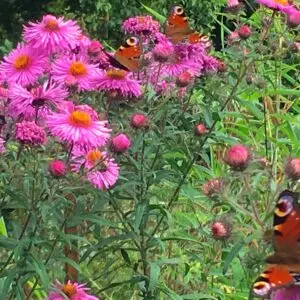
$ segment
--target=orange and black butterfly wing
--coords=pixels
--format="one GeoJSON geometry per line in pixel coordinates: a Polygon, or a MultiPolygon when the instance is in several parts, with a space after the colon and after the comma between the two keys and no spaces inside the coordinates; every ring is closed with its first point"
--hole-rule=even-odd
{"type": "Polygon", "coordinates": [[[166,21],[165,26],[165,33],[168,38],[174,43],[178,43],[184,40],[188,37],[188,35],[194,32],[190,27],[188,23],[187,17],[185,15],[184,9],[182,6],[176,5],[171,8],[170,13],[166,21]]]}
{"type": "Polygon", "coordinates": [[[295,274],[291,272],[287,266],[279,265],[269,265],[265,270],[254,283],[252,287],[252,293],[257,297],[265,298],[271,294],[274,290],[292,285],[299,281],[299,274],[295,274]]]}
{"type": "Polygon", "coordinates": [[[279,195],[275,211],[273,224],[274,230],[274,246],[275,252],[285,252],[288,254],[292,252],[294,253],[300,251],[300,209],[299,205],[297,201],[298,198],[298,194],[291,191],[285,190],[279,195]]]}
{"type": "Polygon", "coordinates": [[[140,60],[142,53],[142,48],[140,40],[136,37],[131,37],[127,39],[125,44],[120,47],[115,53],[114,57],[116,61],[124,67],[133,72],[137,72],[140,68],[140,60]]]}
{"type": "Polygon", "coordinates": [[[122,64],[111,55],[109,54],[105,51],[102,52],[107,56],[109,64],[114,67],[120,69],[127,71],[130,71],[127,67],[122,64]]]}

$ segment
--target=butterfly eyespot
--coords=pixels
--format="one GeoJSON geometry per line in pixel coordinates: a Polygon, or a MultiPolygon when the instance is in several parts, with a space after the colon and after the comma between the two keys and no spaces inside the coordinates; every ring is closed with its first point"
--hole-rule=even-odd
{"type": "Polygon", "coordinates": [[[184,11],[183,7],[179,6],[175,6],[173,9],[173,11],[175,14],[180,16],[181,15],[185,12],[184,11]]]}
{"type": "Polygon", "coordinates": [[[134,46],[138,44],[139,43],[139,39],[135,37],[131,37],[126,40],[127,45],[132,46],[134,46]]]}
{"type": "Polygon", "coordinates": [[[280,217],[284,217],[288,215],[293,211],[294,207],[293,202],[293,198],[290,196],[287,195],[280,198],[278,202],[275,210],[275,214],[280,217]]]}
{"type": "Polygon", "coordinates": [[[268,295],[271,289],[271,285],[269,283],[262,281],[258,281],[260,282],[256,282],[253,286],[253,291],[255,295],[259,296],[263,296],[268,295]]]}

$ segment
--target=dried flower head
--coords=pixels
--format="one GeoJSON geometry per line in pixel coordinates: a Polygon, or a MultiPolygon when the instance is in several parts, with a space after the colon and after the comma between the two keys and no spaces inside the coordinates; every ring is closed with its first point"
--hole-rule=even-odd
{"type": "Polygon", "coordinates": [[[224,181],[220,178],[215,178],[217,179],[212,179],[208,181],[204,184],[203,183],[202,189],[204,194],[209,197],[213,197],[215,195],[220,194],[223,192],[224,188],[224,181]]]}

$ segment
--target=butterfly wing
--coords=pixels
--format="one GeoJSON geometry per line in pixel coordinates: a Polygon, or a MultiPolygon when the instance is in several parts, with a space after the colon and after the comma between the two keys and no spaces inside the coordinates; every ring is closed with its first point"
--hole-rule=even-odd
{"type": "Polygon", "coordinates": [[[294,276],[300,276],[290,272],[288,267],[281,265],[268,265],[265,270],[254,283],[252,289],[253,294],[258,297],[262,297],[263,298],[270,295],[270,293],[277,289],[288,286],[293,285],[296,281],[294,276]]]}
{"type": "MultiPolygon", "coordinates": [[[[131,71],[133,72],[137,72],[140,68],[140,60],[142,53],[142,47],[140,41],[137,37],[131,37],[127,39],[125,44],[120,47],[115,53],[114,58],[117,61],[117,65],[121,65],[122,67],[121,68],[126,70],[126,69],[131,71]]],[[[119,68],[121,67],[116,66],[119,68]]]]}
{"type": "Polygon", "coordinates": [[[165,24],[165,33],[168,38],[174,43],[178,43],[182,41],[188,37],[188,35],[194,32],[190,27],[187,19],[184,12],[184,8],[181,6],[173,6],[170,11],[170,13],[165,24]]]}
{"type": "Polygon", "coordinates": [[[300,217],[300,212],[299,205],[297,201],[298,195],[291,191],[285,190],[279,195],[275,210],[273,222],[274,234],[273,241],[275,252],[274,254],[266,258],[267,266],[265,270],[255,282],[253,285],[252,290],[253,294],[259,297],[266,297],[273,291],[279,288],[286,287],[294,284],[298,284],[300,280],[300,217]]]}
{"type": "Polygon", "coordinates": [[[300,210],[299,205],[297,201],[298,194],[291,191],[285,190],[279,195],[275,211],[273,224],[274,230],[274,246],[275,252],[284,252],[288,253],[293,252],[300,252],[300,210]]]}

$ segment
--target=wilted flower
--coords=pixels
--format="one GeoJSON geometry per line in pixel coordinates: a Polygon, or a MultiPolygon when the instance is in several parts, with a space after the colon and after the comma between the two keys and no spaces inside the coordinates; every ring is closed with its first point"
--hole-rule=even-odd
{"type": "Polygon", "coordinates": [[[29,84],[33,84],[44,72],[48,64],[47,57],[42,53],[37,50],[30,47],[28,45],[18,44],[17,48],[11,51],[8,55],[4,57],[3,61],[0,66],[0,72],[4,72],[5,77],[9,84],[19,84],[24,86],[29,84]]]}
{"type": "Polygon", "coordinates": [[[115,184],[118,179],[119,175],[119,166],[115,163],[114,159],[109,157],[106,152],[102,152],[96,148],[88,150],[80,147],[76,147],[72,153],[72,161],[71,163],[73,171],[80,171],[82,165],[87,172],[86,176],[89,182],[97,188],[101,190],[107,190],[115,184]]]}
{"type": "Polygon", "coordinates": [[[220,178],[215,178],[217,179],[212,179],[208,181],[202,186],[202,190],[205,195],[209,197],[213,197],[215,195],[220,194],[223,192],[224,188],[224,181],[220,178]]]}
{"type": "Polygon", "coordinates": [[[66,166],[64,162],[65,161],[59,160],[54,160],[49,163],[49,171],[52,176],[56,178],[58,178],[63,177],[66,173],[66,166]]]}
{"type": "Polygon", "coordinates": [[[70,107],[65,110],[60,112],[56,112],[51,114],[47,117],[46,123],[52,135],[59,137],[61,141],[64,141],[70,144],[79,145],[90,147],[96,147],[105,145],[110,136],[110,130],[106,126],[108,121],[100,121],[94,119],[92,113],[86,111],[86,109],[81,109],[77,107],[70,107]]]}
{"type": "Polygon", "coordinates": [[[285,173],[288,178],[294,180],[299,180],[300,178],[300,158],[289,158],[286,163],[285,168],[285,173]]]}
{"type": "Polygon", "coordinates": [[[95,78],[95,85],[98,90],[107,92],[111,94],[116,93],[115,97],[118,95],[124,97],[134,97],[138,98],[142,94],[141,87],[138,81],[132,78],[132,74],[123,70],[115,69],[109,69],[104,73],[100,75],[95,78]]]}
{"type": "Polygon", "coordinates": [[[63,17],[56,18],[55,16],[51,15],[47,15],[42,18],[41,22],[35,23],[29,21],[29,26],[24,26],[24,38],[27,43],[32,47],[36,49],[42,49],[48,53],[52,53],[61,50],[66,50],[74,46],[76,41],[79,37],[81,33],[80,29],[76,22],[77,21],[69,20],[65,21],[63,17]]]}
{"type": "Polygon", "coordinates": [[[211,229],[212,235],[215,239],[220,240],[225,240],[229,238],[232,230],[232,226],[231,225],[227,219],[227,217],[223,216],[225,217],[221,217],[219,220],[215,220],[211,225],[211,229]]]}
{"type": "Polygon", "coordinates": [[[244,39],[248,39],[250,36],[252,32],[250,27],[247,25],[243,25],[237,30],[239,31],[237,31],[240,38],[244,39]]]}
{"type": "Polygon", "coordinates": [[[87,285],[85,284],[81,284],[74,282],[73,284],[70,280],[65,284],[63,284],[58,281],[55,283],[53,291],[50,292],[47,297],[47,300],[65,300],[66,298],[72,300],[98,300],[98,298],[94,296],[88,294],[87,292],[89,289],[85,287],[87,285]]]}
{"type": "Polygon", "coordinates": [[[190,72],[186,71],[185,71],[180,74],[179,75],[176,79],[176,83],[178,87],[182,87],[180,88],[186,87],[193,82],[194,77],[190,72]]]}
{"type": "Polygon", "coordinates": [[[30,122],[24,121],[16,124],[16,129],[15,136],[16,140],[23,144],[35,146],[39,146],[45,144],[46,140],[46,133],[44,129],[44,128],[38,126],[35,122],[30,122]]]}
{"type": "Polygon", "coordinates": [[[88,63],[84,57],[79,57],[74,55],[71,57],[67,56],[63,56],[55,60],[52,65],[51,72],[52,78],[56,81],[62,83],[66,83],[66,79],[70,80],[70,76],[72,76],[72,84],[75,80],[80,90],[90,91],[94,89],[93,81],[94,77],[99,71],[98,66],[88,63]]]}
{"type": "Polygon", "coordinates": [[[130,123],[133,128],[143,128],[148,127],[148,117],[145,115],[140,113],[136,113],[131,116],[131,121],[130,123]]]}
{"type": "Polygon", "coordinates": [[[124,33],[135,35],[141,35],[147,37],[154,37],[156,33],[160,31],[160,26],[159,22],[154,20],[151,16],[135,16],[137,17],[132,17],[128,19],[123,22],[122,29],[126,32],[124,33]]]}
{"type": "Polygon", "coordinates": [[[198,123],[200,124],[196,124],[194,130],[195,134],[198,136],[202,136],[208,133],[208,129],[206,127],[203,123],[198,123]]]}
{"type": "Polygon", "coordinates": [[[131,144],[131,142],[128,136],[122,133],[120,133],[112,138],[111,145],[111,150],[114,152],[118,153],[122,153],[126,151],[130,148],[131,144]]]}
{"type": "Polygon", "coordinates": [[[245,169],[248,165],[251,157],[251,155],[250,151],[246,146],[237,144],[239,145],[237,145],[231,146],[226,152],[224,159],[224,160],[232,169],[241,170],[245,169]]]}

